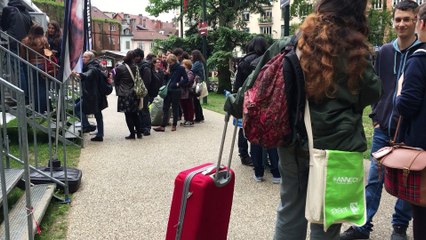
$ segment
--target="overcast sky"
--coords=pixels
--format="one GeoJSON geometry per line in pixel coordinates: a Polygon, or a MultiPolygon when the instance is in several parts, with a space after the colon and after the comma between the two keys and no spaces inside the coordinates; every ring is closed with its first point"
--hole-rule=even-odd
{"type": "MultiPolygon", "coordinates": [[[[91,0],[91,2],[92,6],[96,6],[98,8],[102,11],[117,12],[122,12],[136,15],[141,14],[143,14],[143,16],[149,16],[147,12],[146,14],[145,8],[146,8],[150,0],[91,0]]],[[[170,22],[174,16],[173,14],[162,14],[157,18],[163,21],[168,21],[170,22]]],[[[156,18],[151,16],[149,17],[152,18],[156,18]]]]}

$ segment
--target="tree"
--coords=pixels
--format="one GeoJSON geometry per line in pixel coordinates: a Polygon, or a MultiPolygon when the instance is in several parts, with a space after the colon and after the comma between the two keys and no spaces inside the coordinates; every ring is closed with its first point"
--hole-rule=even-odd
{"type": "MultiPolygon", "coordinates": [[[[242,0],[206,0],[207,11],[206,18],[208,25],[211,29],[208,36],[208,42],[215,45],[209,44],[207,51],[208,61],[209,67],[213,67],[218,70],[219,86],[218,92],[226,89],[230,90],[230,75],[228,63],[232,56],[232,52],[235,47],[243,44],[249,38],[250,34],[237,31],[232,29],[236,26],[242,26],[243,22],[238,20],[244,11],[249,11],[252,13],[264,13],[263,6],[271,6],[271,0],[265,0],[252,1],[242,0]]],[[[176,37],[169,40],[158,42],[159,49],[163,48],[173,42],[181,41],[181,43],[191,42],[197,45],[189,45],[189,49],[183,49],[188,51],[196,48],[201,49],[201,39],[198,35],[197,27],[197,23],[202,20],[202,0],[188,0],[188,8],[184,13],[187,25],[189,25],[189,29],[186,33],[186,40],[178,40],[176,37]]],[[[161,13],[181,8],[181,0],[151,0],[146,10],[151,15],[157,16],[161,13]]],[[[183,16],[178,16],[179,19],[183,16]]]]}
{"type": "Polygon", "coordinates": [[[297,17],[300,19],[300,22],[304,22],[303,21],[307,15],[308,15],[312,12],[313,8],[313,6],[312,1],[308,0],[294,0],[291,2],[290,9],[290,16],[297,17]]]}
{"type": "Polygon", "coordinates": [[[393,33],[391,30],[392,26],[391,20],[392,16],[391,11],[387,10],[387,1],[383,1],[383,4],[379,4],[378,0],[374,0],[376,1],[372,1],[372,6],[368,13],[368,20],[370,32],[369,37],[369,41],[372,45],[376,46],[380,46],[388,40],[393,35],[387,35],[393,33]]]}

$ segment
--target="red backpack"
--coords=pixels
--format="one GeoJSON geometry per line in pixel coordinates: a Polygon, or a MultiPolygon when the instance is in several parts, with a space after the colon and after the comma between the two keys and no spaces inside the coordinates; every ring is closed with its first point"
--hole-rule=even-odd
{"type": "Polygon", "coordinates": [[[285,85],[283,74],[283,65],[285,61],[285,56],[286,52],[275,56],[263,66],[258,75],[253,86],[245,92],[244,96],[243,111],[243,127],[246,138],[252,143],[262,145],[263,147],[270,148],[281,146],[285,144],[284,140],[291,134],[291,128],[289,120],[288,107],[284,89],[285,85]]]}

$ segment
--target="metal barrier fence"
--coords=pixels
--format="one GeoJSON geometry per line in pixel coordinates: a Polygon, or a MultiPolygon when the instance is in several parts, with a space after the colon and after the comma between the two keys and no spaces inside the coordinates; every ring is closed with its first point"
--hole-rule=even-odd
{"type": "Polygon", "coordinates": [[[29,164],[28,159],[29,153],[28,138],[25,101],[25,95],[23,91],[0,77],[0,91],[1,111],[1,123],[0,146],[0,173],[1,187],[3,199],[2,202],[4,219],[5,233],[6,239],[10,239],[9,220],[9,205],[7,196],[6,175],[6,169],[10,169],[10,159],[19,159],[22,164],[22,168],[24,171],[23,179],[25,180],[25,187],[27,216],[28,231],[29,235],[29,239],[32,239],[33,233],[33,223],[31,211],[30,184],[29,171],[29,164]],[[7,114],[7,107],[5,99],[6,92],[13,94],[16,98],[15,115],[17,120],[18,136],[19,151],[14,153],[10,149],[10,141],[7,126],[7,122],[10,115],[7,114]]]}
{"type": "MultiPolygon", "coordinates": [[[[70,78],[60,82],[57,77],[59,67],[57,63],[37,52],[8,35],[4,32],[0,30],[0,76],[4,82],[19,89],[23,92],[23,100],[24,112],[22,116],[26,119],[26,123],[31,127],[30,132],[31,144],[29,148],[31,153],[29,160],[30,169],[43,175],[49,178],[54,182],[64,187],[65,193],[65,198],[68,199],[68,187],[67,176],[65,176],[65,183],[53,178],[53,173],[47,174],[39,170],[42,164],[46,164],[46,162],[41,160],[47,154],[39,152],[39,145],[43,139],[47,139],[48,148],[47,159],[61,159],[66,173],[67,163],[67,155],[66,153],[67,145],[72,144],[78,146],[83,146],[82,134],[80,131],[79,121],[77,111],[81,113],[81,109],[74,109],[75,101],[81,96],[80,83],[70,78]]],[[[15,91],[7,88],[2,95],[4,110],[3,112],[16,116],[17,112],[18,95],[15,91]]],[[[12,158],[17,161],[22,162],[21,158],[12,158]]],[[[11,163],[6,162],[7,168],[11,163]]]]}

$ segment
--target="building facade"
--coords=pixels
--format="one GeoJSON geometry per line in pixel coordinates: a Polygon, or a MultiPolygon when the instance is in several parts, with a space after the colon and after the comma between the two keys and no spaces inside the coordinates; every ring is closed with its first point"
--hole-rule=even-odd
{"type": "Polygon", "coordinates": [[[120,51],[120,36],[121,24],[108,16],[101,11],[96,7],[92,6],[91,12],[92,16],[92,47],[95,51],[99,53],[105,50],[120,51]]]}

